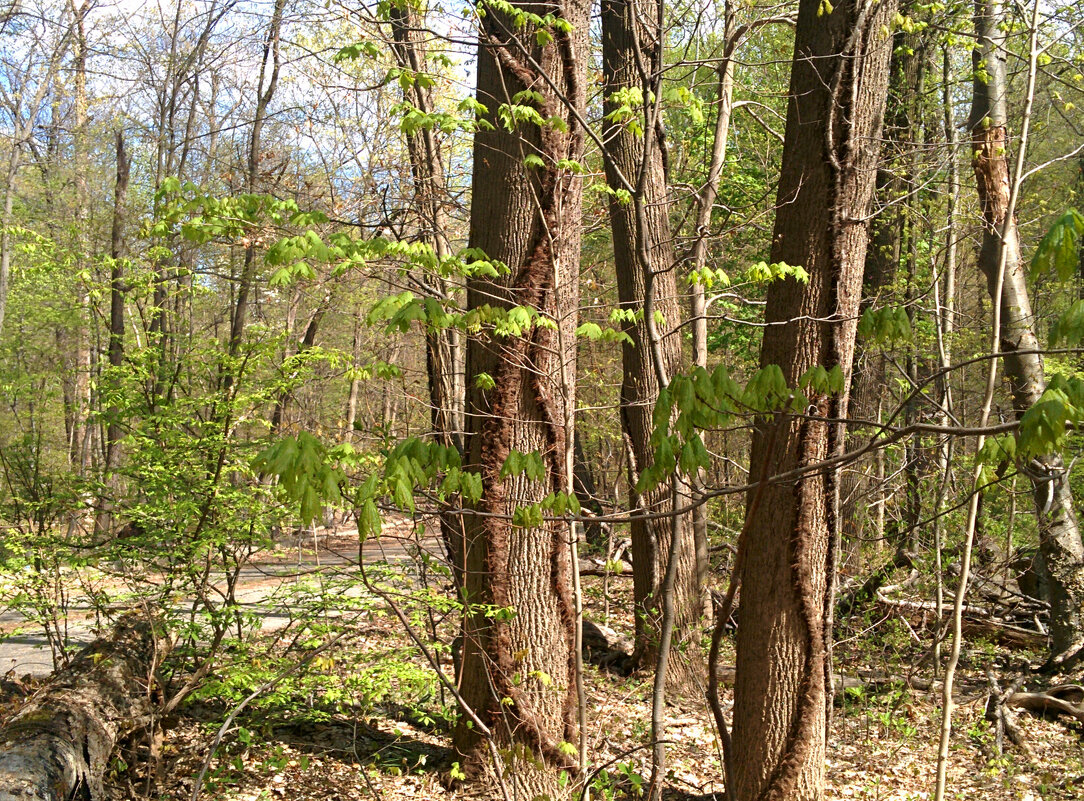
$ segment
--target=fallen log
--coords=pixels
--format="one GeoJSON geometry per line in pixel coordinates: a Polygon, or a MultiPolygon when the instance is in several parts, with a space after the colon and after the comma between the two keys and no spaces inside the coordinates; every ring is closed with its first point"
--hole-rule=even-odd
{"type": "Polygon", "coordinates": [[[119,740],[149,723],[153,710],[152,693],[154,672],[169,647],[169,642],[155,635],[153,624],[138,615],[127,615],[120,620],[111,636],[99,639],[81,651],[66,668],[56,673],[7,724],[0,728],[0,801],[65,801],[77,798],[95,800],[103,797],[103,778],[112,752],[119,740]]]}
{"type": "Polygon", "coordinates": [[[1074,684],[1067,684],[1053,687],[1041,692],[1014,692],[1004,702],[1006,706],[1041,714],[1064,714],[1084,723],[1084,687],[1074,684]]]}

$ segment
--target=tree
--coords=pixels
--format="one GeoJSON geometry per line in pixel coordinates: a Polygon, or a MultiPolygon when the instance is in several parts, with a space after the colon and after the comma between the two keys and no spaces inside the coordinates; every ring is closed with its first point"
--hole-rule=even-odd
{"type": "MultiPolygon", "coordinates": [[[[1002,5],[998,0],[984,0],[976,5],[975,25],[979,46],[974,52],[973,99],[969,122],[973,167],[983,219],[983,241],[977,264],[985,277],[993,303],[1000,303],[1000,349],[1004,356],[1004,370],[1011,386],[1014,412],[1019,419],[1041,399],[1046,388],[1043,360],[1035,330],[1024,266],[1021,259],[1019,233],[1015,216],[1008,213],[1012,182],[1009,164],[1008,91],[1002,5]]],[[[1059,453],[1039,454],[1019,468],[1031,480],[1038,521],[1040,551],[1048,573],[1051,616],[1052,661],[1058,662],[1078,652],[1084,645],[1084,549],[1065,466],[1059,453]]]]}
{"type": "Polygon", "coordinates": [[[9,127],[7,163],[4,173],[4,190],[0,216],[0,334],[2,334],[10,283],[12,248],[11,228],[19,173],[25,162],[25,150],[35,150],[33,140],[48,98],[68,47],[68,37],[60,26],[50,23],[50,17],[40,9],[22,9],[14,7],[10,16],[5,16],[3,33],[16,37],[20,46],[5,49],[4,56],[0,61],[0,109],[4,116],[4,124],[9,127]]]}
{"type": "MultiPolygon", "coordinates": [[[[548,495],[571,490],[575,369],[574,325],[578,294],[582,186],[574,172],[583,152],[588,6],[575,0],[556,6],[548,19],[533,13],[535,6],[485,5],[480,29],[477,100],[485,109],[474,143],[470,245],[479,262],[468,286],[468,310],[480,312],[491,307],[507,310],[508,334],[470,340],[467,354],[466,465],[481,476],[482,494],[474,515],[465,520],[464,625],[461,696],[484,721],[515,764],[507,777],[517,797],[566,797],[572,789],[553,768],[573,768],[566,745],[576,738],[576,620],[571,580],[572,528],[563,522],[542,520],[539,505],[548,495]],[[503,274],[490,263],[495,259],[507,267],[503,274]]],[[[464,716],[455,732],[455,746],[468,763],[479,764],[484,753],[483,733],[464,716]]]]}
{"type": "Polygon", "coordinates": [[[652,416],[659,391],[682,364],[680,304],[667,197],[665,154],[660,109],[663,34],[651,4],[634,0],[604,0],[602,7],[602,41],[604,88],[603,135],[607,181],[614,192],[609,202],[622,329],[628,336],[622,343],[621,426],[630,451],[630,506],[653,515],[634,517],[630,525],[633,567],[636,663],[654,667],[662,626],[664,584],[673,536],[679,540],[674,550],[678,559],[673,587],[675,658],[670,660],[665,682],[677,692],[690,691],[700,685],[702,662],[699,654],[698,623],[702,612],[697,560],[690,514],[675,512],[675,502],[689,499],[689,492],[673,492],[669,482],[639,494],[635,488],[639,474],[651,459],[652,416]]]}
{"type": "Polygon", "coordinates": [[[807,474],[793,483],[773,483],[768,476],[823,460],[840,449],[847,406],[846,378],[851,368],[867,236],[864,217],[872,195],[876,150],[886,92],[891,41],[881,30],[894,15],[895,3],[867,5],[849,1],[832,6],[817,0],[802,0],[799,9],[771,261],[804,266],[808,284],[790,278],[769,286],[761,365],[779,365],[788,386],[796,387],[805,372],[815,366],[838,369],[843,378],[838,394],[810,390],[809,407],[798,414],[781,414],[757,426],[753,439],[750,475],[763,483],[749,495],[738,566],[742,589],[741,618],[737,636],[737,672],[731,761],[734,799],[818,799],[823,797],[823,762],[827,711],[829,707],[831,631],[825,620],[831,607],[838,497],[837,474],[823,469],[807,474]]]}

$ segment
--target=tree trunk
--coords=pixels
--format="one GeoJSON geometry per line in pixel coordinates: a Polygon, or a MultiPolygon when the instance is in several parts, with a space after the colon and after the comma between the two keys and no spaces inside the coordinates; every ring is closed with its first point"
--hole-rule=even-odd
{"type": "MultiPolygon", "coordinates": [[[[922,77],[925,52],[923,35],[898,30],[894,36],[883,138],[876,183],[876,201],[881,211],[872,220],[864,274],[862,310],[885,303],[883,296],[891,289],[904,258],[912,272],[915,264],[905,249],[914,238],[916,149],[919,145],[916,125],[922,117],[922,77]]],[[[877,468],[866,461],[844,470],[841,482],[841,515],[844,541],[852,545],[868,538],[869,513],[884,508],[876,499],[886,494],[886,488],[871,480],[871,468],[877,468]]],[[[886,386],[886,359],[880,347],[865,348],[859,345],[856,350],[849,408],[851,418],[877,422],[886,386]]],[[[915,446],[910,440],[905,448],[904,469],[908,488],[906,509],[909,517],[913,517],[916,469],[915,446]]],[[[912,422],[915,402],[908,406],[908,421],[912,422]]],[[[909,547],[904,543],[892,542],[892,548],[909,547]]],[[[868,436],[868,430],[859,430],[857,437],[868,436]]],[[[910,13],[905,2],[901,14],[910,13]]],[[[914,366],[909,353],[908,366],[914,366]]],[[[906,303],[909,316],[912,307],[906,303]]]]}
{"type": "MultiPolygon", "coordinates": [[[[266,35],[257,87],[257,100],[250,137],[245,187],[247,192],[257,192],[263,128],[266,120],[268,107],[276,90],[280,68],[280,41],[282,21],[286,0],[275,0],[272,15],[266,35]]],[[[254,241],[246,246],[243,265],[237,287],[237,293],[232,313],[228,352],[231,360],[238,355],[247,319],[251,293],[256,279],[256,245],[254,241]]],[[[232,385],[234,366],[227,365],[224,386],[227,390],[232,385]]]]}
{"type": "Polygon", "coordinates": [[[132,615],[121,620],[112,636],[89,645],[0,730],[0,801],[66,801],[75,797],[103,798],[102,782],[113,749],[123,736],[147,724],[153,711],[154,672],[170,644],[156,637],[150,622],[132,615]]]}
{"type": "MultiPolygon", "coordinates": [[[[791,387],[810,366],[839,367],[849,381],[867,238],[864,220],[872,194],[876,151],[886,93],[891,42],[880,30],[893,18],[895,2],[869,6],[848,0],[826,16],[818,0],[800,1],[782,167],[771,259],[805,267],[810,277],[806,286],[790,278],[769,287],[761,365],[778,364],[791,387]]],[[[792,484],[770,484],[749,497],[741,567],[742,609],[738,630],[733,747],[733,799],[821,799],[824,792],[824,751],[830,668],[831,630],[824,624],[831,606],[838,472],[814,472],[792,484]]],[[[801,418],[781,415],[755,429],[750,475],[769,475],[819,461],[841,449],[842,427],[819,418],[841,419],[847,412],[847,382],[839,395],[811,394],[807,414],[801,418]]]]}
{"type": "MultiPolygon", "coordinates": [[[[463,350],[459,332],[453,327],[426,329],[425,336],[427,384],[429,393],[431,427],[434,439],[443,445],[463,452],[463,350]]],[[[413,186],[414,204],[422,237],[431,245],[439,261],[443,261],[452,255],[448,237],[449,221],[445,203],[446,194],[445,163],[441,143],[434,128],[424,126],[406,136],[413,186]]],[[[405,101],[427,115],[435,111],[431,90],[426,82],[418,78],[426,70],[426,56],[419,33],[423,26],[417,18],[418,12],[408,3],[392,2],[388,11],[393,37],[393,52],[399,67],[416,77],[403,91],[405,101]]],[[[457,590],[462,586],[463,544],[463,520],[461,515],[443,513],[439,516],[441,532],[457,590]]],[[[451,301],[451,286],[436,273],[420,277],[419,281],[440,301],[451,301]]]]}
{"type": "MultiPolygon", "coordinates": [[[[668,208],[663,146],[650,108],[642,135],[629,130],[628,122],[610,117],[623,103],[614,93],[640,88],[646,99],[657,87],[646,85],[637,65],[638,54],[659,54],[656,42],[661,32],[649,28],[646,20],[655,17],[650,5],[637,0],[602,0],[602,36],[604,91],[603,139],[606,146],[606,172],[610,187],[622,187],[622,177],[635,187],[633,203],[612,197],[609,205],[620,307],[639,316],[624,322],[623,328],[632,341],[623,343],[623,378],[621,390],[621,424],[635,460],[629,485],[635,487],[639,473],[652,461],[652,419],[661,381],[667,381],[682,366],[681,317],[668,208]],[[645,312],[649,291],[653,291],[653,308],[662,318],[658,342],[652,342],[645,312]]],[[[683,514],[645,520],[634,517],[631,526],[635,627],[635,658],[641,666],[654,666],[660,636],[663,582],[673,536],[679,537],[677,574],[674,584],[674,658],[668,663],[667,686],[677,692],[694,692],[702,683],[698,623],[702,613],[696,554],[691,515],[683,514]]],[[[667,482],[641,495],[630,489],[633,509],[654,513],[672,511],[674,501],[681,498],[667,482]]],[[[659,63],[650,63],[651,75],[657,74],[659,63]]]]}
{"type": "MultiPolygon", "coordinates": [[[[582,203],[582,181],[560,163],[582,159],[587,57],[588,5],[576,0],[557,6],[522,6],[528,11],[551,12],[571,24],[571,32],[551,29],[552,41],[541,45],[533,30],[517,33],[512,19],[488,7],[480,33],[477,95],[493,128],[475,135],[470,246],[507,265],[508,273],[495,278],[473,277],[468,284],[468,308],[519,306],[534,310],[553,325],[532,325],[517,336],[490,335],[469,342],[466,465],[480,474],[484,494],[475,507],[482,515],[466,517],[464,594],[471,606],[465,611],[461,693],[465,701],[492,730],[505,761],[497,767],[512,799],[569,798],[575,782],[563,781],[559,768],[575,769],[563,743],[576,742],[576,619],[571,580],[569,527],[565,522],[510,521],[508,517],[537,503],[553,492],[568,492],[575,376],[575,317],[577,305],[582,203]],[[500,105],[531,102],[544,120],[558,120],[541,127],[523,122],[511,133],[498,114],[500,105]],[[502,477],[502,468],[511,451],[541,455],[543,480],[530,481],[526,474],[502,477]],[[524,164],[527,153],[542,159],[541,167],[524,164]],[[536,93],[533,100],[512,99],[528,89],[536,93]]],[[[487,751],[482,733],[463,716],[453,740],[467,767],[481,764],[487,751]]]]}
{"type": "MultiPolygon", "coordinates": [[[[994,301],[1002,259],[1004,272],[1001,300],[1000,350],[1004,353],[1004,369],[1011,386],[1014,411],[1018,419],[1042,397],[1046,384],[1020,252],[1019,234],[1016,219],[1006,219],[1011,183],[1008,158],[1007,87],[1001,0],[984,0],[976,5],[975,25],[979,46],[973,53],[976,77],[973,83],[973,102],[970,119],[972,161],[984,223],[983,243],[978,261],[994,301]]],[[[1055,661],[1084,646],[1084,550],[1066,470],[1060,454],[1047,454],[1020,468],[1032,482],[1038,521],[1040,548],[1050,575],[1052,657],[1055,661]]]]}
{"type": "MultiPolygon", "coordinates": [[[[111,230],[110,265],[110,308],[107,359],[114,381],[119,380],[119,370],[123,363],[125,323],[125,299],[124,272],[126,252],[124,229],[126,214],[126,202],[130,171],[130,161],[125,149],[123,133],[118,131],[116,135],[116,177],[114,191],[114,206],[111,230]]],[[[99,500],[94,529],[100,534],[107,532],[111,526],[111,516],[119,482],[113,474],[119,462],[119,443],[121,436],[121,429],[118,409],[114,407],[105,409],[107,417],[103,472],[106,485],[104,494],[99,500]]]]}

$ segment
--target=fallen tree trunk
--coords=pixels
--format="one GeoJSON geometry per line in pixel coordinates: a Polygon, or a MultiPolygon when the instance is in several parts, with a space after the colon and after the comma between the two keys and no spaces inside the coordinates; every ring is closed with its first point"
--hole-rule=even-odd
{"type": "Polygon", "coordinates": [[[1041,692],[1014,692],[1004,702],[1006,706],[1040,714],[1060,714],[1073,717],[1084,724],[1084,686],[1073,684],[1066,684],[1050,688],[1041,692]]]}
{"type": "Polygon", "coordinates": [[[168,651],[169,643],[155,635],[151,622],[132,614],[121,619],[111,637],[97,640],[79,653],[67,667],[57,673],[0,731],[0,801],[65,801],[78,798],[94,800],[103,797],[102,783],[110,755],[120,738],[146,725],[151,719],[153,675],[163,655],[168,651]]]}

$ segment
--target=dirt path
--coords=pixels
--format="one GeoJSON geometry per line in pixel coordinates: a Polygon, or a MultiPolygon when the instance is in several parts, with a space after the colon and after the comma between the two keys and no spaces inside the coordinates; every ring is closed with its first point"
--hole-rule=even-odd
{"type": "MultiPolygon", "coordinates": [[[[330,578],[358,570],[358,535],[356,529],[318,529],[315,534],[308,532],[292,542],[273,551],[257,553],[241,570],[235,596],[242,611],[259,616],[261,630],[268,631],[286,626],[291,620],[289,585],[317,577],[330,578]]],[[[49,640],[41,626],[14,609],[0,607],[0,676],[46,675],[54,670],[54,659],[49,640]]],[[[410,559],[418,551],[418,544],[412,535],[410,520],[389,522],[380,538],[366,541],[363,551],[365,564],[394,563],[410,559]]],[[[62,623],[70,649],[77,649],[93,640],[98,619],[97,611],[84,599],[75,598],[68,606],[68,614],[62,623]]],[[[435,557],[442,557],[442,548],[437,538],[428,538],[420,544],[425,551],[435,557]]],[[[178,608],[183,607],[193,599],[179,599],[178,608]]]]}

